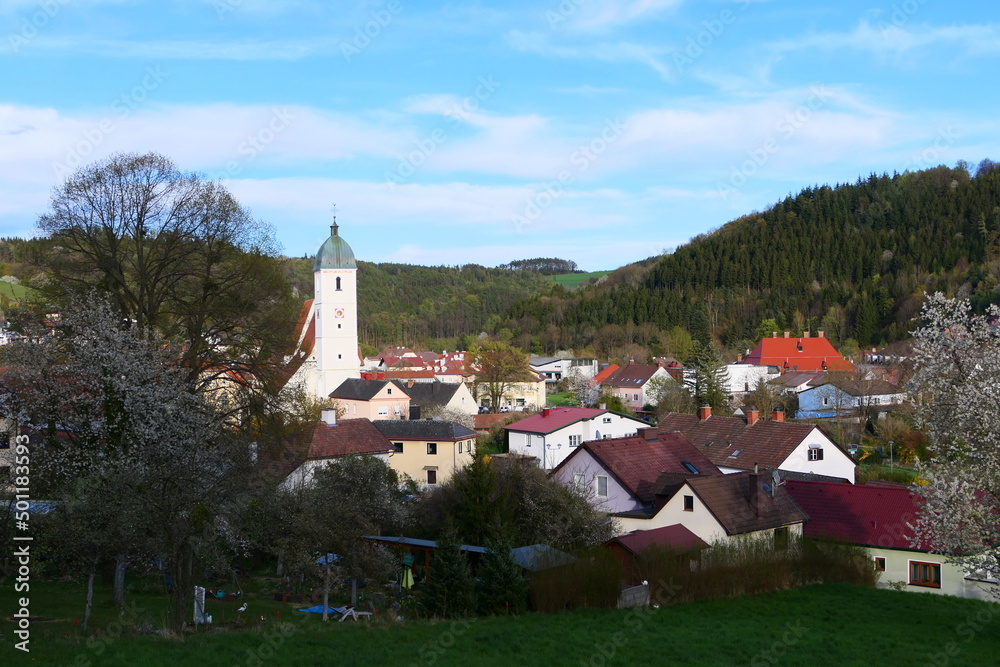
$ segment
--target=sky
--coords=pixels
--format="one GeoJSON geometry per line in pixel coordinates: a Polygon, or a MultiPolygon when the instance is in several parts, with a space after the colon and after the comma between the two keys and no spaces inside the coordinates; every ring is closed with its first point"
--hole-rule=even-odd
{"type": "Polygon", "coordinates": [[[0,0],[0,236],[32,236],[54,188],[78,167],[119,152],[160,152],[187,171],[222,180],[255,217],[272,225],[285,255],[313,255],[328,235],[335,204],[340,232],[361,260],[432,265],[497,264],[536,256],[573,260],[584,270],[610,269],[659,254],[812,185],[854,182],[869,175],[1000,159],[1000,13],[995,2],[916,0],[805,2],[790,0],[553,0],[439,3],[398,0],[347,3],[308,0],[0,0]]]}

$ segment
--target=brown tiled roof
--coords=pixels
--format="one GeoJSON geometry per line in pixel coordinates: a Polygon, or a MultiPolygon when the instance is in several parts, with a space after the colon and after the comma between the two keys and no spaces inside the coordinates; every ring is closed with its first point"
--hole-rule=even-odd
{"type": "Polygon", "coordinates": [[[816,386],[821,386],[828,383],[854,397],[893,394],[897,394],[901,392],[900,388],[886,381],[878,379],[866,380],[859,380],[834,374],[825,377],[823,381],[812,383],[816,386]]]}
{"type": "Polygon", "coordinates": [[[620,368],[603,381],[603,384],[608,386],[638,388],[644,385],[661,368],[656,365],[648,365],[630,364],[620,368]]]}
{"type": "Polygon", "coordinates": [[[757,511],[750,504],[749,493],[753,473],[739,473],[728,475],[690,478],[687,483],[725,529],[730,536],[780,527],[807,521],[809,517],[796,503],[783,486],[777,486],[774,497],[762,488],[765,483],[770,484],[770,475],[762,474],[757,476],[757,511]]]}
{"type": "MultiPolygon", "coordinates": [[[[660,433],[655,440],[647,440],[641,435],[583,442],[578,450],[585,450],[599,462],[640,502],[650,502],[655,498],[657,481],[664,472],[674,473],[690,476],[703,476],[722,475],[721,471],[682,435],[677,433],[660,433]],[[699,472],[694,474],[684,466],[686,460],[699,472]]],[[[553,474],[579,453],[575,452],[552,471],[553,474]]]]}
{"type": "Polygon", "coordinates": [[[393,451],[393,445],[375,426],[372,422],[366,419],[345,419],[338,421],[335,426],[330,426],[323,422],[316,424],[308,434],[309,448],[306,456],[310,459],[321,459],[352,455],[385,453],[393,451]]]}
{"type": "Polygon", "coordinates": [[[519,413],[485,413],[473,415],[474,427],[477,431],[490,429],[498,425],[505,425],[518,419],[519,413]]]}
{"type": "Polygon", "coordinates": [[[670,549],[678,553],[683,553],[708,548],[708,544],[680,523],[655,529],[634,531],[625,535],[619,536],[608,541],[617,543],[633,554],[638,554],[650,546],[656,546],[670,549]]]}
{"type": "Polygon", "coordinates": [[[330,394],[330,398],[367,401],[371,399],[383,389],[386,385],[390,385],[395,389],[400,391],[402,395],[406,395],[404,388],[398,383],[394,381],[384,380],[367,380],[356,378],[347,378],[330,394]]]}
{"type": "Polygon", "coordinates": [[[682,433],[716,465],[750,470],[756,463],[765,468],[778,468],[816,426],[806,424],[760,420],[748,427],[743,418],[713,416],[701,421],[697,415],[670,413],[660,420],[658,427],[661,431],[682,433]]]}

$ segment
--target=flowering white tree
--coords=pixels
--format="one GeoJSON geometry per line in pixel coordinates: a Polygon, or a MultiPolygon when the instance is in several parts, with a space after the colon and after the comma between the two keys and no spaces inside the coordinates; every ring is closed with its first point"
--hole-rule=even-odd
{"type": "Polygon", "coordinates": [[[915,526],[914,545],[927,540],[935,550],[949,555],[969,571],[987,571],[997,575],[1000,552],[1000,381],[1000,308],[992,304],[982,316],[974,314],[967,300],[945,298],[941,293],[927,296],[922,315],[925,324],[915,331],[915,354],[918,368],[911,385],[917,404],[917,420],[933,442],[934,456],[921,470],[928,483],[917,488],[924,501],[915,526]]]}
{"type": "Polygon", "coordinates": [[[4,417],[33,434],[40,485],[68,511],[90,503],[105,503],[104,514],[92,523],[96,534],[82,534],[79,548],[95,555],[115,553],[120,563],[142,552],[154,551],[166,559],[174,584],[174,627],[183,628],[186,611],[190,606],[197,559],[222,536],[230,536],[228,517],[234,513],[246,488],[248,449],[235,432],[225,427],[224,418],[186,383],[175,356],[159,340],[146,338],[129,326],[104,302],[89,300],[65,314],[59,334],[25,324],[31,334],[25,341],[7,346],[4,351],[6,393],[0,408],[4,417]],[[113,487],[114,493],[100,492],[113,487]]]}
{"type": "Polygon", "coordinates": [[[602,394],[601,387],[595,381],[593,377],[588,377],[575,368],[572,368],[566,377],[566,386],[569,392],[573,394],[579,402],[585,406],[588,406],[597,404],[602,394]]]}

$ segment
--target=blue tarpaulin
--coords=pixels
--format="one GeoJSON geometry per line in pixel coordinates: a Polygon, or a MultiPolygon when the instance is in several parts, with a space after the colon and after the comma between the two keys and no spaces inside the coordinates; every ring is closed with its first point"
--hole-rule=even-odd
{"type": "MultiPolygon", "coordinates": [[[[311,613],[322,614],[324,609],[322,605],[317,605],[312,607],[304,609],[299,609],[296,611],[307,613],[311,613]]],[[[338,609],[331,607],[327,607],[328,614],[343,613],[343,609],[338,609]]]]}

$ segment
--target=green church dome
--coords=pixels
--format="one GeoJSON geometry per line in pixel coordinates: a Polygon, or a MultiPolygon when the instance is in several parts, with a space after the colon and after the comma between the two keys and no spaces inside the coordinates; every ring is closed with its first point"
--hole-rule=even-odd
{"type": "Polygon", "coordinates": [[[338,234],[338,226],[335,222],[331,227],[331,235],[323,244],[316,255],[314,271],[318,271],[322,269],[356,269],[357,265],[353,251],[346,241],[338,234]]]}

